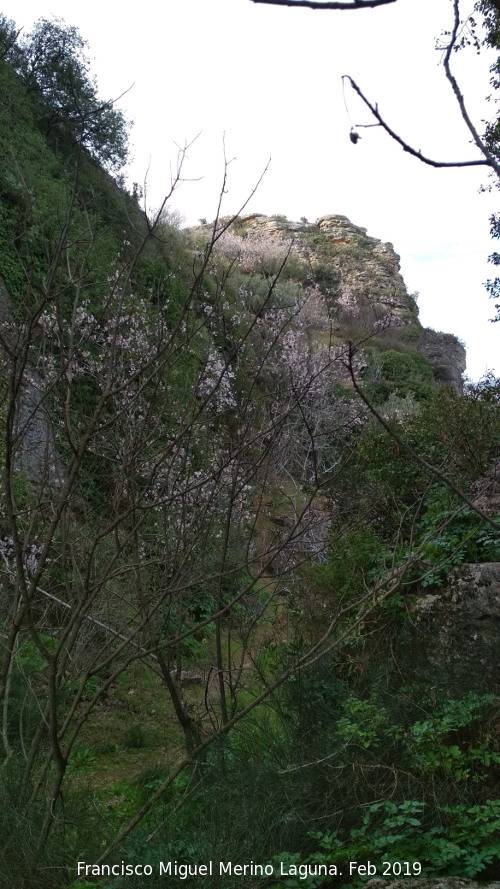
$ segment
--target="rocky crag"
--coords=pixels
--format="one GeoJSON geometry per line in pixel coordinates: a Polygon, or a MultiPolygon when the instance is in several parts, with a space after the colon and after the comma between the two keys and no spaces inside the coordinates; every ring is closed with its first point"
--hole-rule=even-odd
{"type": "Polygon", "coordinates": [[[282,239],[290,242],[290,250],[311,266],[311,273],[326,298],[329,311],[337,321],[337,331],[341,337],[346,327],[353,326],[364,333],[391,330],[395,341],[421,353],[430,361],[436,385],[447,385],[457,392],[462,392],[462,377],[467,362],[464,345],[454,335],[423,328],[418,319],[418,309],[414,296],[409,293],[400,271],[400,259],[392,244],[369,236],[366,229],[352,223],[346,216],[333,214],[320,217],[315,223],[289,221],[284,217],[253,214],[239,218],[236,225],[238,232],[246,237],[274,240],[282,239]]]}
{"type": "MultiPolygon", "coordinates": [[[[334,338],[341,348],[345,341],[363,339],[369,343],[384,335],[386,341],[384,347],[413,352],[418,351],[428,359],[437,385],[448,385],[456,392],[462,392],[462,375],[465,369],[465,349],[458,339],[452,335],[421,327],[415,299],[408,291],[400,271],[400,259],[392,244],[369,236],[365,228],[355,225],[344,215],[325,215],[314,223],[289,221],[284,217],[253,214],[239,218],[233,226],[240,236],[262,242],[285,241],[292,253],[310,267],[310,275],[323,295],[329,318],[333,324],[334,338]]],[[[48,476],[52,484],[63,477],[63,471],[53,445],[53,437],[44,411],[35,405],[37,387],[33,383],[20,400],[18,421],[20,436],[19,460],[30,480],[48,476]]],[[[0,321],[7,321],[10,314],[10,298],[4,281],[0,277],[0,321]]],[[[339,377],[343,373],[339,363],[339,377]]]]}

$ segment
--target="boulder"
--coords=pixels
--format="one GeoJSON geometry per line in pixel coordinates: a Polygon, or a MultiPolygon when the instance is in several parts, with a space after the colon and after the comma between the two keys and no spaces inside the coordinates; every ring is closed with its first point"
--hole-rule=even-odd
{"type": "Polygon", "coordinates": [[[448,576],[446,586],[419,597],[414,607],[414,627],[410,644],[412,649],[412,662],[418,675],[434,684],[446,687],[449,693],[461,694],[468,690],[500,692],[500,562],[457,565],[448,576]]]}

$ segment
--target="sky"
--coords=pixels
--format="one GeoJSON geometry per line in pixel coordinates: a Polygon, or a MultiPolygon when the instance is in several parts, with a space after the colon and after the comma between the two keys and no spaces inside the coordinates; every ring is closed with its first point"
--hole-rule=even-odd
{"type": "MultiPolygon", "coordinates": [[[[436,42],[452,24],[452,0],[403,0],[377,9],[345,12],[268,6],[244,0],[151,0],[128,6],[116,0],[3,0],[2,12],[28,31],[36,19],[55,16],[76,27],[87,42],[102,98],[122,97],[117,105],[132,122],[132,161],[127,172],[129,182],[146,183],[147,204],[152,211],[169,192],[181,149],[187,145],[180,183],[168,203],[190,225],[215,216],[225,168],[227,173],[222,214],[237,213],[259,182],[244,211],[312,220],[327,214],[343,214],[373,236],[394,244],[409,291],[417,292],[422,324],[457,335],[467,346],[469,377],[475,381],[490,369],[500,375],[500,325],[489,322],[495,311],[483,285],[495,272],[486,257],[498,246],[489,238],[489,219],[498,206],[497,192],[484,190],[490,182],[485,168],[434,170],[405,153],[379,128],[362,128],[373,121],[349,87],[343,88],[342,75],[351,74],[393,128],[416,149],[438,160],[471,160],[479,157],[447,82],[436,42]],[[348,137],[353,124],[362,137],[355,146],[348,137]]],[[[490,56],[470,49],[453,55],[452,64],[470,115],[480,131],[494,109],[487,102],[490,56]]],[[[473,0],[460,0],[463,17],[472,11],[473,0]]]]}

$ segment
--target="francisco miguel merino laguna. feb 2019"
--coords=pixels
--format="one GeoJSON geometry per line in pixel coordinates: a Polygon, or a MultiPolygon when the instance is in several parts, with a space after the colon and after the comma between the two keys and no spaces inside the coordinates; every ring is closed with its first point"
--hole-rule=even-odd
{"type": "MultiPolygon", "coordinates": [[[[154,874],[175,877],[181,880],[191,877],[204,877],[216,874],[230,876],[295,876],[302,880],[312,876],[339,876],[343,873],[333,864],[318,864],[281,862],[276,865],[268,864],[257,864],[252,861],[242,864],[231,862],[209,862],[201,864],[191,864],[179,863],[175,860],[165,862],[161,861],[155,866],[148,864],[130,864],[123,861],[112,865],[104,864],[88,864],[84,862],[78,862],[77,867],[78,876],[150,876],[154,874]]],[[[380,874],[387,876],[420,876],[422,865],[418,862],[383,862],[378,866],[369,861],[363,863],[351,860],[347,865],[349,875],[373,876],[380,874]]]]}
{"type": "Polygon", "coordinates": [[[311,875],[335,875],[339,873],[335,865],[286,864],[282,862],[276,866],[269,863],[265,864],[259,864],[252,861],[242,864],[229,861],[223,862],[210,861],[202,864],[190,864],[180,863],[175,860],[166,862],[160,861],[156,866],[149,864],[134,864],[123,862],[110,865],[104,864],[90,864],[80,861],[77,865],[78,876],[92,877],[113,876],[150,876],[154,874],[169,877],[176,877],[181,880],[191,877],[207,877],[216,874],[223,876],[276,876],[295,875],[304,878],[311,875]]]}

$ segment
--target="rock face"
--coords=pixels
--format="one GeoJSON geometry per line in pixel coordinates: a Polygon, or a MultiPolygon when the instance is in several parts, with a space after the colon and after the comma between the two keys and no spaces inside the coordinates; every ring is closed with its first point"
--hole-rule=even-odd
{"type": "Polygon", "coordinates": [[[466,365],[466,351],[462,343],[454,335],[437,332],[431,329],[423,329],[419,343],[419,350],[430,360],[436,381],[443,385],[447,385],[458,393],[462,393],[462,375],[465,371],[466,365]]]}
{"type": "MultiPolygon", "coordinates": [[[[53,489],[61,486],[65,477],[64,469],[55,445],[52,425],[43,401],[41,380],[30,370],[18,395],[15,426],[14,457],[16,464],[25,474],[28,481],[40,491],[47,486],[53,489]]],[[[7,324],[11,318],[11,298],[3,279],[0,275],[0,324],[7,324]]]]}
{"type": "Polygon", "coordinates": [[[407,325],[417,320],[416,303],[408,293],[402,277],[399,272],[399,258],[392,245],[367,235],[366,229],[355,225],[344,215],[329,215],[321,217],[314,223],[289,221],[282,217],[267,217],[262,215],[244,216],[241,221],[248,236],[261,236],[291,239],[291,248],[310,264],[313,276],[319,276],[324,284],[325,270],[330,270],[331,276],[326,287],[332,305],[341,307],[357,317],[367,312],[371,322],[379,319],[390,310],[405,318],[407,325]]]}
{"type": "MultiPolygon", "coordinates": [[[[292,222],[283,217],[254,214],[238,219],[238,231],[250,238],[282,239],[288,241],[291,249],[310,267],[312,279],[323,293],[328,310],[328,318],[337,323],[336,329],[339,348],[346,339],[364,339],[389,329],[410,347],[423,353],[430,361],[436,381],[459,392],[462,388],[462,374],[465,368],[465,349],[453,335],[423,329],[419,323],[416,302],[408,292],[400,272],[399,259],[393,246],[368,235],[366,229],[355,225],[344,215],[326,215],[311,223],[306,221],[292,222]]],[[[36,378],[23,387],[18,406],[17,429],[19,435],[18,462],[31,482],[59,486],[64,476],[64,471],[56,451],[50,422],[41,399],[36,378]]],[[[10,314],[10,298],[4,282],[0,276],[0,322],[8,321],[10,314]]]]}
{"type": "Polygon", "coordinates": [[[399,317],[407,324],[415,323],[417,316],[415,301],[408,293],[399,269],[399,257],[395,252],[392,244],[383,242],[367,235],[366,229],[353,225],[345,216],[329,215],[318,219],[316,225],[331,249],[331,261],[341,274],[344,304],[351,306],[354,314],[358,315],[365,309],[370,307],[379,320],[389,312],[399,317]]]}
{"type": "Polygon", "coordinates": [[[497,461],[487,475],[477,480],[472,487],[472,492],[474,505],[486,515],[490,518],[494,518],[500,515],[500,461],[497,461]]]}
{"type": "Polygon", "coordinates": [[[412,656],[417,671],[424,679],[427,675],[433,677],[433,684],[440,682],[450,691],[457,694],[470,690],[500,692],[500,563],[464,564],[453,569],[448,576],[447,586],[437,592],[429,593],[419,598],[414,608],[415,628],[412,656]]]}
{"type": "Polygon", "coordinates": [[[310,265],[312,276],[325,296],[331,317],[340,321],[340,329],[347,324],[355,325],[364,334],[398,327],[400,339],[429,359],[437,385],[447,385],[460,394],[466,359],[464,347],[455,336],[422,328],[418,320],[418,311],[414,298],[409,294],[400,272],[400,259],[391,243],[386,243],[368,235],[366,228],[355,225],[344,215],[326,215],[311,223],[306,221],[292,222],[281,216],[269,217],[259,214],[241,217],[238,222],[239,230],[247,237],[289,240],[292,251],[299,254],[300,258],[310,265]]]}
{"type": "Polygon", "coordinates": [[[15,457],[18,466],[22,469],[30,483],[40,490],[48,488],[53,490],[62,486],[65,476],[65,471],[56,449],[51,421],[43,403],[41,388],[36,386],[36,378],[25,382],[20,393],[16,418],[16,431],[17,445],[15,457]]]}

